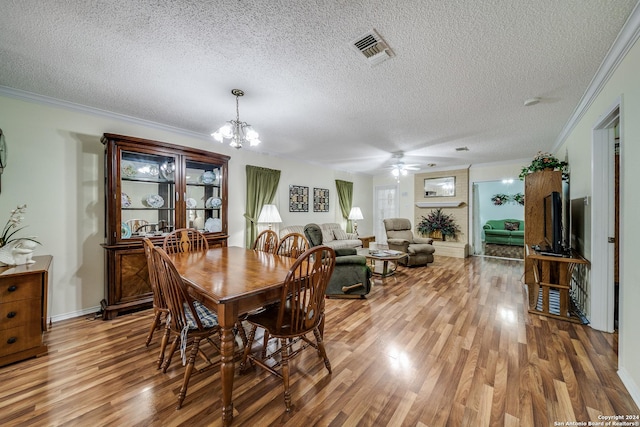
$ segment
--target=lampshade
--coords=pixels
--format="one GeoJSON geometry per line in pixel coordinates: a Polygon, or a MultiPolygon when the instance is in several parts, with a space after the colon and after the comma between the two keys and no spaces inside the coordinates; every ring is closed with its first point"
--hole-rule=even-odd
{"type": "Polygon", "coordinates": [[[363,215],[360,208],[358,207],[352,207],[348,217],[349,220],[360,220],[364,219],[363,215]]]}
{"type": "Polygon", "coordinates": [[[261,212],[258,218],[258,223],[278,223],[283,222],[279,214],[278,210],[276,206],[272,204],[263,205],[261,212]]]}

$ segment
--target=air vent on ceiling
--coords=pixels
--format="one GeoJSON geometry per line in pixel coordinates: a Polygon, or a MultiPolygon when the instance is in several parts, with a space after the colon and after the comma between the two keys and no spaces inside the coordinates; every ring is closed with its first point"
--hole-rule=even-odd
{"type": "Polygon", "coordinates": [[[375,30],[371,30],[371,31],[363,35],[352,41],[352,47],[357,51],[361,53],[372,66],[380,63],[392,57],[392,52],[385,42],[375,30]]]}

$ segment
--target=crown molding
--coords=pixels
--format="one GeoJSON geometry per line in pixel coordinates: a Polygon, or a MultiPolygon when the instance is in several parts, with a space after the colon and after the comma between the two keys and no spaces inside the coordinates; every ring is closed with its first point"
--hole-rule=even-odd
{"type": "Polygon", "coordinates": [[[104,118],[122,121],[137,125],[156,129],[203,140],[211,140],[211,136],[200,133],[191,131],[185,129],[167,125],[122,114],[83,105],[29,92],[0,85],[0,95],[24,101],[65,109],[70,111],[82,113],[104,118]]]}
{"type": "Polygon", "coordinates": [[[552,152],[556,152],[565,141],[600,93],[626,55],[636,42],[640,36],[640,1],[634,8],[607,54],[601,64],[571,116],[558,137],[553,147],[552,152]]]}

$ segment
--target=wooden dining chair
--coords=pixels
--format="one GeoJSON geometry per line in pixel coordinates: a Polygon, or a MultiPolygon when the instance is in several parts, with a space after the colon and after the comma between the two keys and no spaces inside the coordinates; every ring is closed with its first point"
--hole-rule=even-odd
{"type": "MultiPolygon", "coordinates": [[[[163,249],[169,254],[176,253],[207,251],[209,247],[208,243],[204,234],[197,230],[192,228],[185,228],[175,230],[166,236],[163,243],[163,249]]],[[[245,331],[240,321],[236,325],[237,336],[239,336],[243,346],[246,344],[247,340],[245,331]]]]}
{"type": "Polygon", "coordinates": [[[265,252],[274,253],[277,248],[278,242],[278,238],[276,233],[272,230],[265,230],[259,234],[252,245],[252,249],[261,251],[265,252]]]}
{"type": "MultiPolygon", "coordinates": [[[[151,240],[146,237],[142,240],[148,267],[149,281],[152,289],[153,297],[153,304],[154,316],[145,344],[148,348],[152,339],[154,332],[160,325],[162,321],[162,315],[166,319],[169,312],[167,305],[159,286],[153,254],[154,245],[151,240]]],[[[166,346],[169,338],[169,331],[165,324],[165,331],[160,346],[160,353],[157,362],[157,367],[160,368],[164,358],[166,346]]]]}
{"type": "Polygon", "coordinates": [[[179,346],[183,365],[186,365],[182,385],[178,397],[177,409],[180,409],[186,396],[189,380],[195,365],[196,356],[200,354],[209,365],[213,365],[211,360],[200,348],[200,344],[203,339],[209,342],[219,351],[219,346],[211,337],[219,337],[220,330],[217,315],[191,296],[185,284],[172,261],[163,249],[154,247],[153,253],[157,276],[160,289],[166,300],[170,315],[170,319],[167,323],[175,338],[173,342],[163,365],[163,372],[165,372],[171,361],[172,356],[179,346]],[[187,356],[187,348],[190,342],[190,348],[187,356]]]}
{"type": "Polygon", "coordinates": [[[181,229],[177,229],[165,236],[163,243],[163,248],[168,254],[175,253],[205,251],[209,248],[208,243],[204,234],[197,230],[192,228],[183,228],[181,229]]]}
{"type": "Polygon", "coordinates": [[[289,270],[284,282],[279,304],[273,305],[260,312],[249,315],[246,319],[252,326],[248,336],[248,343],[244,351],[240,369],[245,370],[247,360],[258,365],[283,380],[284,388],[284,398],[287,412],[291,411],[290,374],[289,361],[310,346],[315,348],[324,362],[326,368],[331,374],[331,366],[323,343],[320,327],[324,319],[324,293],[336,263],[335,250],[326,246],[317,246],[304,252],[289,270]],[[271,337],[279,339],[280,347],[264,356],[262,351],[252,353],[252,347],[257,327],[264,328],[271,337]],[[312,331],[315,341],[306,336],[312,331]]]}
{"type": "Polygon", "coordinates": [[[282,238],[279,242],[276,249],[275,253],[278,255],[282,255],[294,258],[297,258],[309,248],[309,244],[306,238],[303,234],[297,233],[289,233],[282,238]]]}

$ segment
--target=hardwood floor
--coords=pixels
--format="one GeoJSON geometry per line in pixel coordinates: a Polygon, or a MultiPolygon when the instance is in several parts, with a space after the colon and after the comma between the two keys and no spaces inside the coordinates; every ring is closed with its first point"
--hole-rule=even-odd
{"type": "MultiPolygon", "coordinates": [[[[479,257],[463,260],[438,256],[428,267],[398,268],[396,275],[377,282],[366,300],[327,300],[325,343],[334,374],[329,375],[317,354],[309,349],[292,364],[292,413],[285,413],[281,380],[257,369],[237,376],[234,385],[234,426],[553,426],[555,422],[598,421],[598,415],[640,414],[617,375],[617,335],[598,332],[586,326],[527,314],[522,282],[523,262],[479,257]]],[[[105,321],[85,317],[55,323],[45,338],[49,345],[49,355],[0,368],[0,425],[5,426],[134,426],[221,425],[219,372],[215,369],[193,374],[182,410],[174,410],[183,372],[177,356],[165,375],[155,368],[160,332],[148,348],[143,345],[153,312],[148,310],[105,321]]]]}

